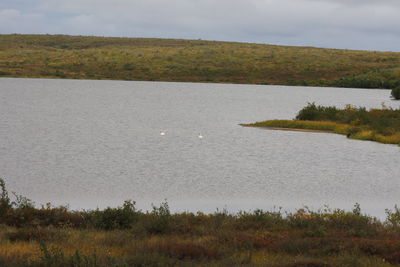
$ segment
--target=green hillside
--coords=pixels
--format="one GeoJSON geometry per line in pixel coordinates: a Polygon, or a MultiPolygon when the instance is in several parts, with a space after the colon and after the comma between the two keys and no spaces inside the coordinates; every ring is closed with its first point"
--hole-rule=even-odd
{"type": "Polygon", "coordinates": [[[0,77],[33,77],[56,78],[98,79],[200,82],[209,82],[294,85],[350,87],[371,88],[393,88],[400,85],[400,53],[327,49],[308,47],[293,47],[258,44],[208,41],[198,40],[158,39],[93,37],[55,35],[0,35],[0,77]]]}

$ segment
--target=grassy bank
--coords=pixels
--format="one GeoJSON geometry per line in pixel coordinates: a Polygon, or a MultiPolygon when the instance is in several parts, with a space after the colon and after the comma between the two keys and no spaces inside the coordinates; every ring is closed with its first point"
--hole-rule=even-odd
{"type": "Polygon", "coordinates": [[[329,107],[317,106],[313,103],[307,106],[300,111],[294,120],[271,120],[249,124],[243,124],[243,126],[256,127],[260,127],[290,129],[304,129],[311,130],[332,132],[345,135],[350,138],[361,140],[367,140],[390,144],[400,144],[400,109],[392,109],[388,108],[367,110],[361,107],[357,108],[350,105],[343,109],[339,109],[335,107],[329,107]]]}
{"type": "Polygon", "coordinates": [[[191,40],[91,37],[52,35],[0,35],[0,77],[33,77],[56,78],[94,79],[144,80],[153,81],[208,82],[295,85],[352,87],[367,88],[394,88],[400,85],[400,53],[325,49],[309,47],[292,47],[258,44],[191,40]]]}
{"type": "Polygon", "coordinates": [[[26,198],[18,196],[11,200],[5,188],[4,181],[0,179],[0,266],[7,266],[240,266],[400,266],[400,210],[387,211],[387,218],[384,222],[363,214],[357,203],[352,211],[326,209],[312,212],[305,207],[293,213],[285,213],[280,210],[270,211],[256,210],[252,212],[240,212],[232,215],[225,211],[217,211],[211,214],[195,213],[185,213],[171,214],[167,202],[153,207],[152,211],[144,212],[136,209],[133,201],[127,201],[121,207],[84,211],[71,211],[64,207],[55,207],[48,205],[37,208],[26,198]]]}

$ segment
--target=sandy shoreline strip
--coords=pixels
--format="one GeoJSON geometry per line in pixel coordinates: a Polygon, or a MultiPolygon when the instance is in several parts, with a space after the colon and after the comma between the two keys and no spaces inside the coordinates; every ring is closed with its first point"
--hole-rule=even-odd
{"type": "Polygon", "coordinates": [[[246,126],[248,127],[252,127],[269,130],[276,130],[289,131],[306,132],[324,133],[335,133],[334,131],[326,130],[318,130],[310,129],[292,128],[274,127],[270,127],[252,126],[246,126]]]}

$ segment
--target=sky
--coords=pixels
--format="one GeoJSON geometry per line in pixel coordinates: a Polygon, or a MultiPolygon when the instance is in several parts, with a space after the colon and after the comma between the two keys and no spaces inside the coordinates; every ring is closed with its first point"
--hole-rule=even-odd
{"type": "Polygon", "coordinates": [[[152,37],[215,40],[302,46],[387,51],[400,51],[400,0],[0,0],[0,33],[62,34],[128,37],[152,37]]]}

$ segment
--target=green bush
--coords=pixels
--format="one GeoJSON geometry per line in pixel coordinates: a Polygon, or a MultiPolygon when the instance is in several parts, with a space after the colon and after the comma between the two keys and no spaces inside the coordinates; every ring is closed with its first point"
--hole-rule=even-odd
{"type": "Polygon", "coordinates": [[[396,205],[395,204],[394,211],[390,210],[391,209],[386,209],[385,212],[387,216],[386,221],[386,223],[394,227],[399,227],[400,225],[400,208],[396,205]]]}
{"type": "Polygon", "coordinates": [[[264,229],[275,227],[284,226],[286,223],[282,215],[281,211],[270,212],[264,211],[260,209],[257,209],[252,212],[242,212],[244,211],[239,212],[237,216],[236,215],[235,226],[236,228],[242,230],[266,228],[264,229]]]}
{"type": "Polygon", "coordinates": [[[34,202],[33,202],[29,199],[24,196],[20,195],[17,194],[13,192],[13,194],[15,198],[15,200],[11,202],[11,204],[14,208],[19,209],[34,209],[34,202]]]}
{"type": "Polygon", "coordinates": [[[10,199],[8,195],[8,191],[6,189],[5,182],[1,177],[0,179],[0,218],[6,215],[7,211],[12,208],[12,204],[10,199]]]}
{"type": "Polygon", "coordinates": [[[104,210],[99,210],[91,211],[83,213],[83,216],[96,228],[107,230],[126,229],[131,228],[133,224],[137,221],[138,217],[138,213],[136,210],[134,201],[129,200],[125,201],[122,207],[112,208],[109,207],[104,210]]]}
{"type": "Polygon", "coordinates": [[[324,120],[335,121],[337,118],[340,111],[340,110],[333,106],[326,107],[322,106],[316,106],[315,103],[308,103],[308,105],[301,110],[299,112],[297,116],[296,117],[297,120],[324,120]]]}
{"type": "Polygon", "coordinates": [[[21,195],[17,195],[16,193],[13,193],[15,200],[11,201],[7,191],[4,179],[0,178],[0,219],[2,217],[1,216],[5,216],[8,211],[12,209],[34,209],[34,203],[29,199],[21,195]]]}
{"type": "Polygon", "coordinates": [[[159,207],[153,206],[153,209],[146,221],[145,224],[145,228],[149,233],[154,234],[162,234],[167,232],[170,228],[171,215],[170,212],[169,207],[167,202],[162,202],[159,207]]]}
{"type": "Polygon", "coordinates": [[[350,124],[354,127],[349,134],[352,135],[357,133],[364,129],[368,129],[373,130],[382,135],[390,135],[394,134],[400,130],[400,109],[393,109],[383,106],[383,109],[370,109],[369,111],[364,107],[355,107],[351,105],[347,105],[345,109],[339,109],[333,106],[324,107],[315,105],[315,103],[308,103],[308,105],[301,110],[299,112],[295,119],[298,120],[323,121],[329,121],[346,124],[350,124]]]}
{"type": "Polygon", "coordinates": [[[350,236],[358,237],[369,236],[374,236],[379,232],[381,225],[376,218],[365,215],[361,213],[360,205],[356,203],[352,212],[347,212],[344,210],[338,209],[332,210],[328,208],[321,211],[313,212],[307,208],[299,209],[296,213],[288,215],[287,220],[289,222],[289,226],[293,229],[306,229],[305,236],[325,236],[327,229],[346,232],[350,236]]]}
{"type": "Polygon", "coordinates": [[[400,86],[396,87],[397,88],[392,89],[391,94],[394,99],[399,100],[400,98],[400,86]]]}
{"type": "Polygon", "coordinates": [[[7,212],[7,216],[2,217],[2,222],[8,225],[18,227],[45,227],[49,226],[60,227],[81,227],[85,225],[85,221],[83,216],[79,212],[73,211],[69,211],[67,207],[53,207],[49,204],[47,207],[43,207],[39,209],[34,207],[28,208],[18,208],[14,207],[7,212]]]}

